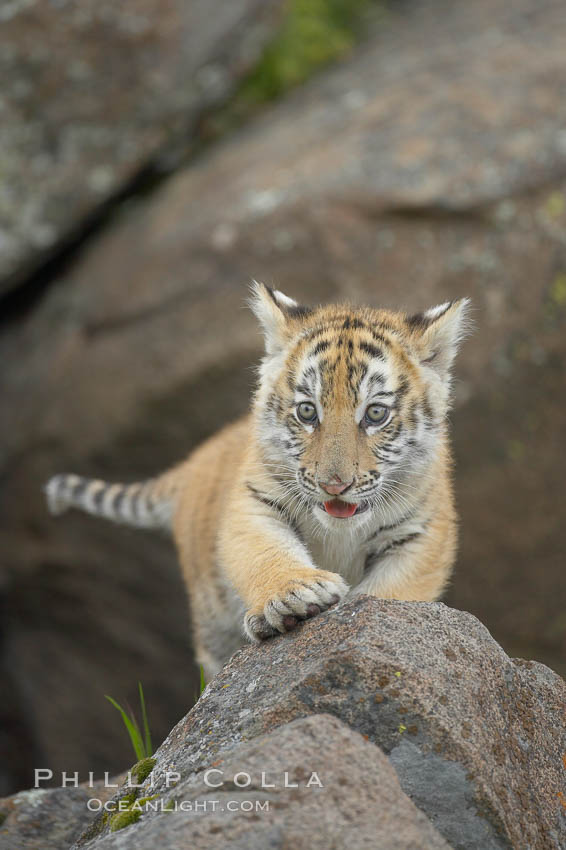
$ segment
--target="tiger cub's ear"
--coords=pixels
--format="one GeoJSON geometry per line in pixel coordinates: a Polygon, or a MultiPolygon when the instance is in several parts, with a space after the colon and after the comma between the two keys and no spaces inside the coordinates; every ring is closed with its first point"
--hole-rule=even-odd
{"type": "Polygon", "coordinates": [[[251,295],[249,301],[249,305],[261,324],[264,333],[266,353],[271,356],[280,352],[288,342],[296,328],[292,326],[296,321],[305,317],[311,312],[309,308],[302,307],[295,301],[278,290],[274,290],[262,283],[253,280],[251,287],[251,295]]]}
{"type": "Polygon", "coordinates": [[[414,340],[416,350],[421,363],[433,370],[443,378],[447,377],[460,343],[470,330],[469,311],[470,301],[467,297],[451,302],[447,302],[407,318],[406,320],[414,340]]]}

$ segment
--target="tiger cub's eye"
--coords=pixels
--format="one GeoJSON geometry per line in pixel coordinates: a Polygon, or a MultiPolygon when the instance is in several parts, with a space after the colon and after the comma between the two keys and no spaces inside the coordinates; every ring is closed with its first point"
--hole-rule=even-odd
{"type": "Polygon", "coordinates": [[[389,415],[389,408],[381,404],[371,404],[366,411],[365,418],[368,425],[379,425],[384,423],[387,419],[389,415]]]}
{"type": "Polygon", "coordinates": [[[300,420],[306,423],[312,424],[317,418],[317,413],[314,404],[307,402],[301,402],[297,407],[297,413],[300,420]]]}

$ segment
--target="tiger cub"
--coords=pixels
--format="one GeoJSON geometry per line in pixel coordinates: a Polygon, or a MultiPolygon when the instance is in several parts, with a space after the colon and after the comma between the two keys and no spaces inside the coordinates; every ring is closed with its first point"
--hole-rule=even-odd
{"type": "Polygon", "coordinates": [[[250,414],[212,437],[179,465],[156,479],[133,485],[109,484],[72,475],[55,476],[45,486],[50,509],[57,514],[72,506],[112,520],[144,528],[157,527],[170,529],[178,549],[191,606],[196,656],[210,678],[245,640],[259,641],[290,630],[349,595],[368,594],[395,600],[436,600],[446,586],[456,553],[457,523],[451,484],[451,461],[446,420],[450,397],[450,368],[466,324],[467,299],[449,302],[413,316],[383,310],[345,306],[302,307],[280,292],[254,282],[251,303],[265,335],[265,354],[260,365],[258,385],[250,414]]]}

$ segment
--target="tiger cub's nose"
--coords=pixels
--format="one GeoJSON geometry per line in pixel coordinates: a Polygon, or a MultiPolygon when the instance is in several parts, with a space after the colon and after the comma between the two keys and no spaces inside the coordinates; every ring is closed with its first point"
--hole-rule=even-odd
{"type": "Polygon", "coordinates": [[[331,495],[338,495],[343,493],[352,485],[353,481],[343,482],[338,476],[334,476],[329,482],[319,482],[321,488],[331,495]]]}

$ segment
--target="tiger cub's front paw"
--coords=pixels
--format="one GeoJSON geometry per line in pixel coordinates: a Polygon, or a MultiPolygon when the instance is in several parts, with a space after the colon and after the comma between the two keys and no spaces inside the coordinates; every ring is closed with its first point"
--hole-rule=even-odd
{"type": "Polygon", "coordinates": [[[263,606],[252,609],[246,613],[244,620],[244,629],[249,639],[256,642],[266,639],[274,635],[292,630],[302,620],[310,618],[327,609],[342,599],[348,590],[348,586],[339,574],[321,570],[309,570],[309,574],[305,577],[290,579],[283,589],[272,595],[263,606]]]}

